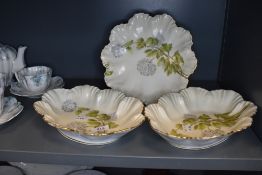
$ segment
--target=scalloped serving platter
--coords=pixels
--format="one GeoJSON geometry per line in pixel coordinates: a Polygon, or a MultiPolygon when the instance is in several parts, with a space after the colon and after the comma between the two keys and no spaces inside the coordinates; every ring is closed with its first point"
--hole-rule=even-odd
{"type": "Polygon", "coordinates": [[[153,129],[172,144],[179,147],[188,148],[199,149],[213,146],[223,141],[230,135],[245,129],[252,125],[252,116],[257,112],[257,107],[252,102],[244,101],[241,95],[231,90],[218,90],[210,91],[200,88],[191,87],[181,91],[180,93],[170,93],[165,95],[159,99],[157,104],[152,104],[146,107],[145,114],[150,120],[150,124],[153,129]],[[194,145],[194,140],[197,145],[194,145]]]}
{"type": "Polygon", "coordinates": [[[42,96],[42,100],[34,103],[34,107],[37,112],[42,115],[45,122],[54,127],[57,128],[62,135],[74,141],[90,145],[103,145],[115,141],[125,134],[137,127],[144,121],[145,117],[141,114],[143,109],[143,105],[141,101],[132,97],[127,97],[122,93],[112,89],[99,90],[97,87],[86,85],[84,86],[78,86],[72,89],[55,89],[49,91],[42,96]]]}
{"type": "Polygon", "coordinates": [[[153,17],[143,13],[137,13],[128,22],[127,24],[120,24],[113,28],[109,39],[110,43],[104,47],[101,54],[101,58],[104,66],[106,68],[105,77],[106,84],[110,87],[123,92],[129,96],[132,96],[138,98],[147,104],[155,102],[164,94],[170,92],[176,92],[187,87],[189,75],[193,73],[197,65],[197,60],[194,53],[191,48],[192,44],[192,37],[189,31],[177,26],[173,18],[167,14],[157,15],[153,17]]]}

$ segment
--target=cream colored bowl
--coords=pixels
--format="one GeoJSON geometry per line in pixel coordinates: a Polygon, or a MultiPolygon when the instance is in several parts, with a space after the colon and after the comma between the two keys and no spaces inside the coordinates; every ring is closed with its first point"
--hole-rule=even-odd
{"type": "Polygon", "coordinates": [[[208,91],[204,89],[190,87],[178,93],[170,93],[160,98],[157,104],[153,104],[146,107],[145,114],[150,120],[151,127],[171,144],[178,147],[188,149],[201,149],[210,147],[218,144],[227,139],[228,136],[234,133],[245,129],[252,124],[252,116],[257,112],[257,107],[252,102],[246,101],[237,93],[231,90],[220,90],[208,91]]]}
{"type": "Polygon", "coordinates": [[[56,128],[66,137],[72,140],[85,144],[98,145],[106,144],[115,141],[125,134],[142,124],[145,118],[142,114],[143,104],[138,99],[131,97],[126,97],[123,93],[110,89],[100,90],[96,87],[87,85],[83,86],[78,86],[72,89],[57,89],[49,91],[42,96],[42,100],[34,103],[34,107],[37,112],[42,115],[44,120],[50,125],[56,128]]]}

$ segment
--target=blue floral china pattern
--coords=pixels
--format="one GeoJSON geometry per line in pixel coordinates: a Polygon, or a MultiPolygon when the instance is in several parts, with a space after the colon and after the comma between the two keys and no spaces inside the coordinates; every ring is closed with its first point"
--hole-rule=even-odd
{"type": "Polygon", "coordinates": [[[1,125],[11,120],[16,117],[16,116],[22,112],[23,108],[23,107],[20,102],[17,101],[15,97],[10,97],[10,96],[8,97],[4,97],[4,105],[2,114],[0,114],[0,125],[1,125]]]}
{"type": "Polygon", "coordinates": [[[10,92],[15,95],[20,96],[28,97],[33,98],[40,98],[42,94],[43,94],[49,90],[58,88],[62,88],[64,86],[64,82],[62,78],[58,76],[54,76],[56,77],[52,77],[49,85],[44,91],[36,92],[32,92],[28,90],[27,90],[18,82],[12,82],[11,85],[10,92]]]}

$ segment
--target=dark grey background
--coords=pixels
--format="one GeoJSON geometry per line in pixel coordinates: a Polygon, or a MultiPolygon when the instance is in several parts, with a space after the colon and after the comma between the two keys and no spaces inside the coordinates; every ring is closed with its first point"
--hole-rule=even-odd
{"type": "Polygon", "coordinates": [[[262,141],[262,119],[261,115],[262,99],[262,60],[261,51],[262,43],[261,45],[262,37],[262,4],[260,0],[246,1],[242,0],[242,1],[231,0],[229,6],[229,11],[226,34],[226,41],[224,47],[224,51],[221,69],[220,74],[221,74],[220,78],[222,87],[225,88],[232,89],[242,94],[244,98],[250,100],[255,103],[258,107],[258,111],[256,116],[254,116],[254,124],[252,125],[255,132],[260,138],[262,141]]]}
{"type": "Polygon", "coordinates": [[[24,45],[29,46],[26,55],[26,61],[28,65],[44,65],[51,66],[54,70],[55,74],[61,75],[65,78],[103,78],[104,67],[101,65],[100,56],[101,50],[108,42],[109,35],[112,28],[116,25],[125,22],[137,12],[144,12],[152,14],[167,13],[173,16],[179,25],[191,31],[193,36],[194,48],[199,64],[192,79],[197,80],[216,80],[218,69],[223,31],[226,0],[131,0],[97,0],[93,1],[85,0],[47,0],[43,1],[27,0],[23,1],[19,0],[0,1],[0,42],[15,46],[24,45]]]}

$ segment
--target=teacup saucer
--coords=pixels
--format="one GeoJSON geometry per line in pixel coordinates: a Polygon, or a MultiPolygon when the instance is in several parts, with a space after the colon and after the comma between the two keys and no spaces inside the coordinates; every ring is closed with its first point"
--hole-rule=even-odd
{"type": "Polygon", "coordinates": [[[11,120],[17,116],[23,109],[23,107],[20,102],[17,101],[15,97],[10,97],[10,96],[8,97],[4,97],[4,106],[2,114],[0,114],[0,125],[1,125],[11,120]]]}
{"type": "Polygon", "coordinates": [[[56,77],[52,77],[49,87],[45,90],[40,92],[32,92],[22,87],[20,83],[18,82],[12,82],[11,85],[10,92],[15,95],[20,96],[32,98],[40,98],[43,94],[49,90],[58,88],[62,88],[64,86],[64,82],[62,78],[58,76],[54,76],[56,77]]]}

